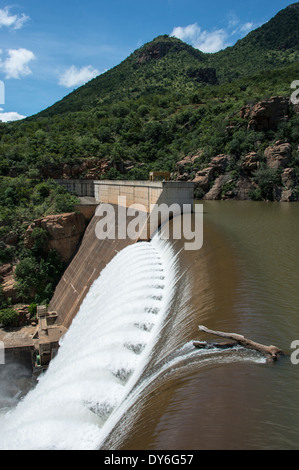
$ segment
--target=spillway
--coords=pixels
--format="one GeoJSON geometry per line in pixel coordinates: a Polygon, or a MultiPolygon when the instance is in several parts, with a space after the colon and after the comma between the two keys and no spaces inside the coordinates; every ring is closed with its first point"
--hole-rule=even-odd
{"type": "Polygon", "coordinates": [[[54,358],[45,374],[41,376],[37,385],[15,408],[0,418],[0,449],[98,449],[126,408],[125,401],[140,378],[150,358],[168,313],[174,292],[177,275],[176,260],[168,243],[156,237],[149,243],[143,242],[129,246],[116,255],[93,284],[70,328],[62,340],[58,355],[54,358]]]}

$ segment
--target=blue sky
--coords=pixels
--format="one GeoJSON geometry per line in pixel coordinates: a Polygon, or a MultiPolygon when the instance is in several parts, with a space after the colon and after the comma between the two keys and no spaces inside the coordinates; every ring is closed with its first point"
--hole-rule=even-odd
{"type": "Polygon", "coordinates": [[[0,79],[4,84],[4,97],[0,90],[0,120],[4,121],[13,120],[32,115],[48,107],[91,79],[118,64],[139,47],[161,34],[174,35],[205,52],[215,52],[233,44],[252,30],[268,21],[280,10],[289,5],[293,1],[273,0],[252,0],[248,2],[211,0],[207,2],[199,0],[72,0],[19,0],[19,4],[0,1],[0,79]]]}

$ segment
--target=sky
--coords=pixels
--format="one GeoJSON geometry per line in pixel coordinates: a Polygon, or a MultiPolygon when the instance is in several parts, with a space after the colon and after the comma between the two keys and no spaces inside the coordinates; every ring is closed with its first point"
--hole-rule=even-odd
{"type": "Polygon", "coordinates": [[[21,119],[35,114],[50,106],[93,78],[119,64],[138,48],[162,34],[168,34],[179,38],[204,52],[216,52],[234,44],[252,30],[267,22],[279,11],[294,2],[279,0],[253,0],[249,2],[212,0],[208,1],[194,0],[31,0],[19,0],[18,4],[0,1],[0,120],[4,122],[21,119]]]}

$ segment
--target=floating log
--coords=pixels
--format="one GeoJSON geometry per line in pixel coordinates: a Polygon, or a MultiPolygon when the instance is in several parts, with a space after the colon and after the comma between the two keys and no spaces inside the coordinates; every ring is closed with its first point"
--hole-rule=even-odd
{"type": "Polygon", "coordinates": [[[235,341],[212,342],[208,342],[194,341],[193,344],[196,347],[202,349],[213,349],[211,348],[226,349],[231,348],[235,346],[236,346],[237,342],[235,341]]]}
{"type": "Polygon", "coordinates": [[[195,347],[204,348],[213,347],[224,348],[232,347],[238,344],[248,349],[252,349],[257,351],[265,355],[267,359],[267,361],[272,362],[277,360],[284,355],[283,351],[277,347],[272,345],[268,346],[258,343],[246,338],[241,335],[233,333],[224,333],[226,332],[212,330],[200,324],[199,330],[207,333],[233,340],[233,342],[229,343],[207,343],[196,341],[193,343],[195,347]]]}

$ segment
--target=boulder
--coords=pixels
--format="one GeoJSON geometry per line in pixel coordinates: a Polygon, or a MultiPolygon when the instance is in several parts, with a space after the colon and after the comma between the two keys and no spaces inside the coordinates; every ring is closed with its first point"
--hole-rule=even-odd
{"type": "Polygon", "coordinates": [[[267,147],[264,153],[266,158],[267,164],[268,167],[274,169],[282,168],[286,168],[291,161],[292,155],[292,148],[290,143],[279,140],[272,146],[267,147]]]}
{"type": "Polygon", "coordinates": [[[246,174],[239,177],[236,183],[236,198],[239,200],[250,200],[250,193],[258,188],[258,185],[246,174]]]}
{"type": "Polygon", "coordinates": [[[210,160],[210,166],[212,166],[215,170],[216,171],[221,172],[225,172],[228,166],[232,159],[233,158],[229,155],[221,154],[222,155],[218,155],[210,160]]]}
{"type": "Polygon", "coordinates": [[[67,263],[71,260],[84,233],[86,224],[83,214],[73,212],[71,213],[66,213],[58,215],[48,216],[34,221],[28,228],[26,232],[24,241],[27,248],[31,248],[32,244],[31,233],[35,227],[39,227],[45,230],[49,236],[49,240],[46,249],[49,250],[53,249],[57,251],[62,261],[67,263]]]}
{"type": "Polygon", "coordinates": [[[1,265],[0,266],[0,278],[2,278],[7,275],[10,274],[11,274],[12,270],[13,269],[11,264],[9,263],[1,265]]]}
{"type": "Polygon", "coordinates": [[[197,171],[196,176],[193,180],[194,183],[196,183],[196,186],[201,189],[205,192],[209,191],[210,185],[213,180],[213,178],[215,170],[213,167],[208,167],[198,172],[197,171]]]}
{"type": "Polygon", "coordinates": [[[209,192],[205,194],[204,199],[207,200],[217,200],[221,199],[222,193],[222,189],[224,185],[225,184],[231,180],[231,176],[228,172],[227,174],[221,175],[217,178],[216,179],[212,187],[209,192]]]}
{"type": "Polygon", "coordinates": [[[291,189],[288,189],[281,192],[281,196],[280,201],[283,202],[292,202],[297,200],[297,199],[294,193],[291,189]]]}
{"type": "Polygon", "coordinates": [[[245,156],[241,164],[241,169],[247,173],[251,174],[252,173],[257,170],[260,166],[260,163],[256,152],[251,152],[245,156]]]}
{"type": "Polygon", "coordinates": [[[197,159],[201,157],[202,153],[200,151],[200,153],[193,155],[190,156],[190,155],[184,157],[183,159],[176,163],[177,171],[179,175],[183,175],[186,171],[186,167],[187,165],[191,167],[192,169],[192,166],[195,162],[197,159]]]}
{"type": "Polygon", "coordinates": [[[16,281],[13,273],[10,274],[4,277],[2,284],[3,295],[7,300],[10,299],[12,303],[16,303],[18,299],[18,295],[16,285],[16,281]]]}
{"type": "Polygon", "coordinates": [[[283,185],[287,190],[290,189],[294,188],[296,184],[296,173],[294,168],[286,168],[283,172],[281,176],[282,183],[283,185]]]}
{"type": "Polygon", "coordinates": [[[288,120],[289,106],[289,101],[287,98],[280,96],[274,96],[267,100],[264,100],[259,102],[253,106],[243,106],[240,111],[240,117],[245,119],[249,119],[248,129],[256,131],[260,131],[275,130],[280,123],[288,120]]]}

